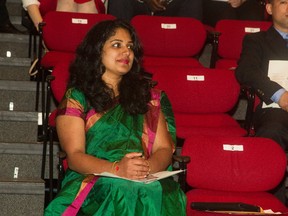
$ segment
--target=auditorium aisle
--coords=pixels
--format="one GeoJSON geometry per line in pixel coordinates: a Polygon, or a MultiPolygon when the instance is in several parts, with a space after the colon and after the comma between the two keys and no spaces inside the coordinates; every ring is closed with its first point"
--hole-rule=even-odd
{"type": "MultiPolygon", "coordinates": [[[[0,215],[5,216],[37,216],[43,215],[45,196],[45,183],[41,178],[42,142],[37,142],[38,128],[38,112],[35,111],[35,97],[36,81],[31,81],[28,72],[32,60],[28,56],[29,34],[0,34],[0,215]]],[[[21,0],[8,0],[7,5],[12,23],[21,30],[26,30],[21,24],[21,0]]]]}

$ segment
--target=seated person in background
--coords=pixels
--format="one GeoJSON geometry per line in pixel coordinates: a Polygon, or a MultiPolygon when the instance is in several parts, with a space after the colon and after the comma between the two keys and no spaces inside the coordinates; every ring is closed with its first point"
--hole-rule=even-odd
{"type": "Polygon", "coordinates": [[[263,20],[265,12],[264,14],[265,9],[263,5],[257,0],[228,0],[228,2],[221,1],[217,0],[203,0],[203,23],[210,26],[214,27],[219,20],[225,19],[248,20],[263,20]]]}
{"type": "Polygon", "coordinates": [[[147,184],[117,178],[97,177],[88,174],[107,172],[133,180],[141,179],[152,173],[169,169],[175,147],[175,123],[170,103],[165,93],[150,87],[150,82],[141,76],[141,68],[142,48],[134,30],[131,25],[121,20],[112,20],[100,22],[92,28],[78,48],[75,61],[70,65],[70,77],[66,94],[59,106],[56,121],[56,125],[61,147],[66,152],[69,168],[66,172],[62,185],[62,189],[45,210],[45,215],[70,215],[71,206],[84,194],[80,192],[88,181],[93,185],[79,211],[80,215],[123,215],[127,216],[168,215],[185,215],[186,209],[186,197],[180,188],[178,183],[171,178],[167,178],[147,184]]]}
{"type": "MultiPolygon", "coordinates": [[[[99,13],[99,8],[97,4],[101,3],[101,1],[93,0],[50,0],[52,4],[56,4],[57,6],[55,7],[57,11],[67,11],[71,12],[88,13],[99,13]],[[57,1],[57,3],[56,3],[52,1],[57,1]]],[[[41,5],[41,0],[40,1],[36,0],[22,0],[22,3],[25,10],[27,10],[30,17],[36,28],[37,29],[38,29],[38,25],[43,19],[39,8],[41,5]]]]}
{"type": "MultiPolygon", "coordinates": [[[[256,136],[270,138],[278,142],[284,150],[287,150],[288,144],[288,91],[284,87],[273,81],[268,76],[268,68],[271,63],[271,60],[279,60],[288,61],[288,48],[286,44],[285,38],[288,38],[288,18],[287,14],[288,8],[288,0],[269,0],[266,6],[267,11],[272,17],[273,25],[265,32],[260,32],[246,35],[243,41],[243,47],[238,67],[236,69],[236,76],[240,83],[251,86],[255,89],[257,95],[262,101],[258,106],[255,112],[254,121],[256,136]],[[262,108],[263,100],[268,105],[274,102],[279,105],[279,108],[262,108]]],[[[288,75],[288,69],[287,71],[286,78],[288,75]]]]}
{"type": "Polygon", "coordinates": [[[201,21],[202,19],[202,0],[109,0],[108,7],[108,13],[113,15],[118,18],[129,20],[131,20],[134,16],[139,15],[148,15],[165,16],[192,17],[197,19],[201,21]]]}

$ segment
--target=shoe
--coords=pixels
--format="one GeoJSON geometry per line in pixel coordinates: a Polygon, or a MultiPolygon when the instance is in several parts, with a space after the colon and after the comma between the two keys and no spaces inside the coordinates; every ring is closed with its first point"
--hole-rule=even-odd
{"type": "Polygon", "coordinates": [[[0,33],[4,33],[19,34],[25,34],[25,32],[23,32],[14,27],[15,26],[11,24],[13,23],[7,23],[7,24],[0,26],[0,33]]]}

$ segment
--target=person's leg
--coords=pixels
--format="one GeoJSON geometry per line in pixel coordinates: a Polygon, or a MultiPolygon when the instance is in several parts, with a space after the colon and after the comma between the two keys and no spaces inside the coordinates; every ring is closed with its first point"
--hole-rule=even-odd
{"type": "Polygon", "coordinates": [[[150,11],[148,6],[143,1],[133,0],[109,0],[108,5],[108,14],[110,14],[118,18],[124,19],[130,21],[134,16],[144,14],[151,14],[151,11],[150,11]]]}
{"type": "Polygon", "coordinates": [[[274,140],[286,151],[288,150],[288,113],[282,109],[272,108],[271,109],[267,108],[268,109],[261,109],[256,111],[255,116],[255,126],[256,136],[270,138],[274,140]]]}
{"type": "Polygon", "coordinates": [[[230,6],[227,2],[222,2],[210,0],[203,0],[203,23],[214,27],[219,20],[226,19],[235,19],[236,17],[235,9],[230,6]]]}
{"type": "Polygon", "coordinates": [[[95,2],[94,0],[92,0],[82,3],[78,4],[76,3],[77,12],[82,13],[80,12],[85,13],[94,13],[92,14],[98,13],[98,11],[96,7],[95,2]]]}
{"type": "Polygon", "coordinates": [[[236,9],[237,17],[237,19],[242,20],[264,20],[265,10],[266,10],[265,7],[255,0],[249,0],[245,2],[244,2],[240,7],[236,9]]]}
{"type": "Polygon", "coordinates": [[[58,11],[73,12],[77,12],[76,2],[75,4],[74,0],[58,0],[57,5],[57,6],[56,10],[58,11]]]}
{"type": "MultiPolygon", "coordinates": [[[[288,113],[281,109],[277,109],[273,108],[271,109],[258,109],[255,114],[255,128],[256,132],[255,136],[259,137],[263,137],[272,139],[275,141],[287,152],[288,148],[288,113]]],[[[272,191],[271,191],[277,198],[285,204],[286,204],[286,188],[285,183],[286,175],[282,182],[278,185],[279,186],[272,191]]]]}
{"type": "Polygon", "coordinates": [[[9,23],[10,23],[10,21],[8,11],[6,5],[6,0],[0,0],[0,26],[3,26],[9,23]]]}
{"type": "Polygon", "coordinates": [[[167,4],[166,9],[165,11],[160,11],[155,13],[155,15],[159,16],[163,16],[182,17],[190,17],[195,18],[201,21],[202,21],[202,0],[172,0],[171,2],[167,4]]]}

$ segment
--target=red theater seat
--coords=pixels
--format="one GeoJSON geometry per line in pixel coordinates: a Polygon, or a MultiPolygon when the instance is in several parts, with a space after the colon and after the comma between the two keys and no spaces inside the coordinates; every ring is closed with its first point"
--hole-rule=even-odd
{"type": "Polygon", "coordinates": [[[267,30],[273,23],[269,21],[261,21],[239,20],[221,20],[216,23],[214,35],[214,44],[211,59],[211,67],[221,68],[228,69],[235,69],[237,66],[237,62],[240,57],[240,55],[242,48],[242,40],[246,34],[258,32],[267,30]]]}
{"type": "Polygon", "coordinates": [[[139,15],[132,18],[131,23],[133,25],[137,32],[144,49],[144,67],[147,71],[150,66],[169,65],[178,65],[192,67],[203,67],[198,60],[198,58],[204,46],[206,38],[206,31],[204,25],[198,20],[192,18],[178,17],[167,17],[157,16],[139,15]]]}
{"type": "Polygon", "coordinates": [[[187,208],[187,215],[197,216],[198,215],[219,215],[219,213],[210,213],[198,211],[190,207],[192,202],[239,202],[259,206],[265,210],[271,209],[275,212],[287,212],[287,207],[282,203],[273,195],[267,192],[279,185],[285,174],[286,166],[286,157],[285,153],[277,143],[270,139],[257,137],[192,137],[185,140],[182,151],[182,155],[189,156],[191,159],[187,166],[187,170],[186,183],[193,188],[186,193],[188,201],[187,208]]]}
{"type": "Polygon", "coordinates": [[[236,105],[239,95],[240,87],[234,75],[234,73],[229,70],[204,68],[196,68],[163,66],[151,68],[151,72],[153,73],[153,79],[158,83],[157,88],[164,90],[167,94],[171,102],[176,121],[177,133],[177,137],[184,139],[191,136],[245,136],[247,133],[228,112],[236,105]]]}

